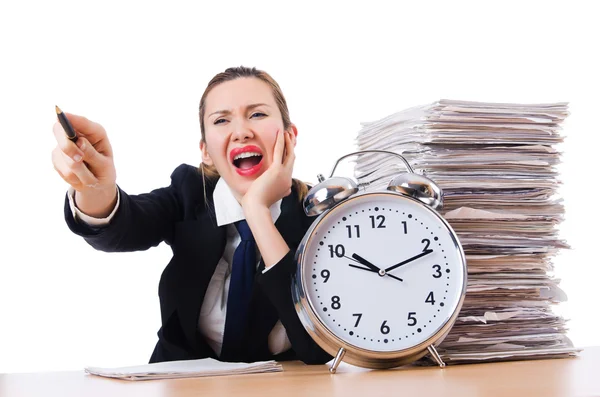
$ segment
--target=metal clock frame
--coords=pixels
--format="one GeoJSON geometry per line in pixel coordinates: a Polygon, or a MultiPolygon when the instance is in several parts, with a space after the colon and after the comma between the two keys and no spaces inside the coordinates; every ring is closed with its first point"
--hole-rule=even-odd
{"type": "MultiPolygon", "coordinates": [[[[407,364],[416,360],[429,353],[441,367],[446,367],[435,347],[441,343],[447,335],[454,324],[464,301],[467,285],[467,270],[465,254],[454,231],[446,220],[436,211],[422,202],[412,197],[394,191],[358,192],[336,204],[330,209],[322,213],[312,224],[306,233],[296,252],[297,271],[292,284],[292,296],[298,316],[308,333],[318,345],[335,358],[329,370],[333,374],[342,360],[354,365],[370,368],[379,369],[395,367],[407,364]],[[354,200],[363,200],[376,197],[382,195],[389,195],[396,196],[400,199],[411,200],[432,213],[447,229],[450,233],[456,252],[462,260],[463,275],[460,298],[451,315],[443,320],[441,325],[430,338],[410,348],[391,352],[379,352],[358,347],[351,344],[334,334],[322,321],[306,295],[307,281],[303,276],[305,264],[306,247],[310,245],[314,236],[313,231],[328,218],[354,200]]],[[[402,157],[395,153],[390,153],[397,156],[402,157]]]]}

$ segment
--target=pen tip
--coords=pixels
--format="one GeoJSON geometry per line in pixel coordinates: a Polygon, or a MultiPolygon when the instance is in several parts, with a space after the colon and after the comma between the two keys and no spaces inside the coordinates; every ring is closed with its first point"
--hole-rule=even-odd
{"type": "Polygon", "coordinates": [[[56,113],[58,114],[62,113],[61,109],[57,106],[55,104],[56,113]]]}

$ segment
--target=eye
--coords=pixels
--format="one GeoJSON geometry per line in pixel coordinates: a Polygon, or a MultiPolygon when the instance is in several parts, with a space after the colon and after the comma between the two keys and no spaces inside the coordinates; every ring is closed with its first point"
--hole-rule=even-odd
{"type": "Polygon", "coordinates": [[[227,121],[226,119],[221,118],[214,121],[214,123],[215,125],[220,124],[221,124],[227,121]]]}
{"type": "Polygon", "coordinates": [[[254,112],[251,117],[266,117],[267,115],[261,112],[254,112]]]}

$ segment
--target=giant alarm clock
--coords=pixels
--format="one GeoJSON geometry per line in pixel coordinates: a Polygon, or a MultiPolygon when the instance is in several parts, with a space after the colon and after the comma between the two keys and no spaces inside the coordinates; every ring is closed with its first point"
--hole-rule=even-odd
{"type": "Polygon", "coordinates": [[[365,150],[348,154],[338,159],[328,179],[318,175],[319,183],[310,189],[304,202],[306,215],[318,217],[307,231],[295,255],[297,271],[293,278],[292,292],[296,309],[303,326],[318,345],[335,358],[329,370],[334,374],[341,361],[366,368],[390,368],[410,363],[429,353],[440,366],[446,366],[434,347],[441,343],[455,322],[465,297],[467,281],[467,267],[464,253],[456,234],[446,220],[437,212],[443,205],[443,192],[431,179],[415,173],[404,157],[396,153],[382,150],[365,150]],[[351,179],[332,175],[343,158],[369,152],[383,153],[400,157],[408,172],[395,176],[384,191],[359,192],[359,186],[351,179]]]}

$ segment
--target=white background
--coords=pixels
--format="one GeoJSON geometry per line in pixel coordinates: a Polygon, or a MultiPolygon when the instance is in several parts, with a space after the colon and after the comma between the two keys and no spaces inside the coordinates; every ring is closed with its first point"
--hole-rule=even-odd
{"type": "Polygon", "coordinates": [[[565,141],[561,180],[567,220],[561,224],[561,234],[573,247],[556,258],[557,273],[570,300],[557,309],[571,320],[569,335],[577,346],[598,345],[598,244],[597,125],[599,81],[598,41],[600,30],[596,13],[583,2],[411,2],[411,6],[373,1],[349,2],[304,1],[293,7],[285,2],[235,1],[219,2],[124,2],[9,1],[0,4],[0,77],[2,216],[0,263],[0,372],[78,370],[87,365],[116,366],[146,363],[155,344],[160,321],[157,288],[159,277],[171,254],[165,244],[142,253],[108,254],[95,251],[81,239],[71,234],[63,220],[63,201],[67,186],[52,168],[54,105],[100,122],[106,127],[114,149],[119,184],[130,193],[140,193],[168,184],[171,171],[180,163],[199,164],[199,126],[197,113],[200,96],[212,76],[230,66],[247,65],[266,70],[279,82],[287,98],[292,118],[299,130],[295,177],[314,183],[317,173],[329,173],[336,158],[355,149],[353,140],[362,122],[374,120],[405,108],[444,99],[531,103],[569,101],[571,114],[564,125],[565,141]]]}

